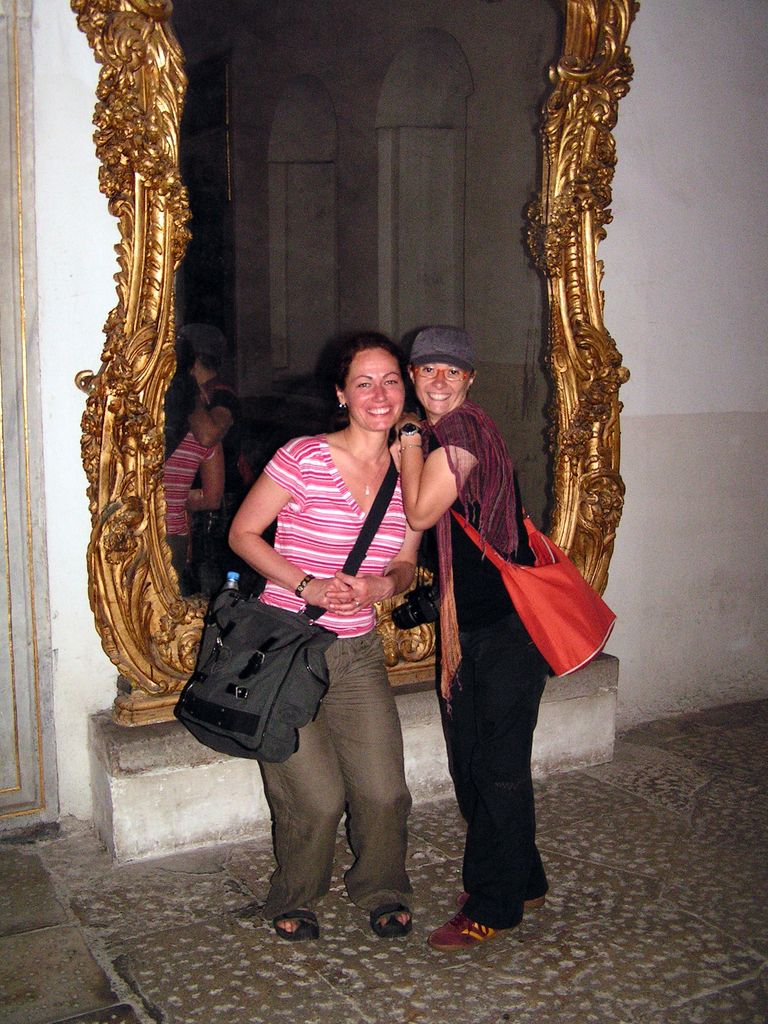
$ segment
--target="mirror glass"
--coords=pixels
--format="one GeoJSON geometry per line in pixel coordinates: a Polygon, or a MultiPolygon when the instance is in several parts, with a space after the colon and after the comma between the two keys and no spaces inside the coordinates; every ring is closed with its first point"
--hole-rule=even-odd
{"type": "MultiPolygon", "coordinates": [[[[478,344],[478,376],[472,396],[496,418],[518,467],[527,508],[544,527],[551,483],[547,452],[549,394],[544,362],[548,334],[544,284],[525,247],[526,209],[542,180],[538,134],[549,67],[561,54],[562,12],[552,0],[519,0],[409,3],[404,0],[320,3],[315,0],[228,0],[175,0],[171,24],[183,50],[189,83],[182,121],[180,155],[182,177],[189,191],[191,241],[175,280],[176,329],[237,399],[223,511],[193,514],[190,569],[182,590],[211,592],[232,563],[224,538],[243,487],[231,456],[242,454],[249,471],[257,475],[276,447],[291,437],[330,428],[333,392],[325,368],[330,345],[341,335],[366,329],[380,330],[407,347],[416,329],[431,322],[466,326],[478,344]]],[[[216,381],[202,384],[209,398],[216,381]]]]}

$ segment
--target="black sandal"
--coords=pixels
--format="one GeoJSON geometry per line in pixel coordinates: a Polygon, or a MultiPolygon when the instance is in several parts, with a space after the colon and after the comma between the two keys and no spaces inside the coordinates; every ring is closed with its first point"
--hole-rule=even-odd
{"type": "Polygon", "coordinates": [[[316,915],[308,909],[300,908],[277,916],[273,920],[273,926],[276,933],[280,938],[291,941],[315,940],[319,938],[320,930],[316,915]],[[281,921],[298,921],[298,926],[292,932],[278,926],[281,921]]]}
{"type": "Polygon", "coordinates": [[[370,925],[376,935],[383,938],[389,938],[407,935],[412,928],[411,910],[403,904],[390,903],[382,905],[370,912],[370,925]],[[407,922],[404,923],[397,918],[397,913],[405,913],[409,915],[407,922]],[[381,922],[381,918],[386,919],[381,922]]]}

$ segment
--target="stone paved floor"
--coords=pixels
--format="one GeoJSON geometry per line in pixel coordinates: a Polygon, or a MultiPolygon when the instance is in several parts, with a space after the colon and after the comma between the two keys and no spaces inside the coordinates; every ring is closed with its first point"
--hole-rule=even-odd
{"type": "MultiPolygon", "coordinates": [[[[410,860],[416,926],[406,940],[375,939],[364,915],[347,901],[340,881],[318,909],[324,933],[318,943],[289,944],[278,939],[257,914],[272,866],[270,849],[262,843],[241,843],[115,867],[85,827],[64,823],[58,835],[0,842],[0,1020],[5,1024],[48,1024],[65,1020],[103,1024],[279,1024],[283,1021],[331,1024],[503,1024],[765,1024],[768,1019],[768,793],[766,785],[767,700],[654,723],[620,737],[612,764],[549,778],[537,785],[540,844],[552,884],[545,908],[528,914],[521,926],[468,953],[437,954],[424,943],[429,931],[446,920],[459,887],[463,828],[452,801],[419,806],[412,815],[410,860]]],[[[338,864],[348,863],[347,847],[339,838],[338,864]]]]}

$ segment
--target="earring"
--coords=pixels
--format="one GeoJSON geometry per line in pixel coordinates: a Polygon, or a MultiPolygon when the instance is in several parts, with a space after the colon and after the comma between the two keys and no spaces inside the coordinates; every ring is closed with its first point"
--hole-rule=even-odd
{"type": "Polygon", "coordinates": [[[339,401],[338,405],[340,410],[345,410],[347,407],[346,403],[339,401]]]}

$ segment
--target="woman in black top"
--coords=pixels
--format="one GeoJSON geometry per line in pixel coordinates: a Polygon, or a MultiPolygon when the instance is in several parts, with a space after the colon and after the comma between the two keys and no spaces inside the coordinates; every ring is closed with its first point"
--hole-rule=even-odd
{"type": "Polygon", "coordinates": [[[520,922],[524,909],[542,905],[548,884],[535,839],[535,816],[531,766],[532,739],[548,668],[517,615],[499,574],[461,527],[452,510],[464,518],[507,560],[534,564],[523,525],[521,504],[513,465],[501,435],[490,417],[467,397],[475,377],[473,344],[466,332],[450,327],[431,327],[419,332],[412,347],[410,372],[418,398],[426,413],[426,424],[407,422],[400,427],[402,487],[407,518],[415,530],[435,527],[439,567],[440,603],[440,672],[450,766],[460,808],[467,822],[463,874],[464,890],[457,899],[458,913],[428,937],[432,948],[448,951],[471,947],[520,922]]]}

